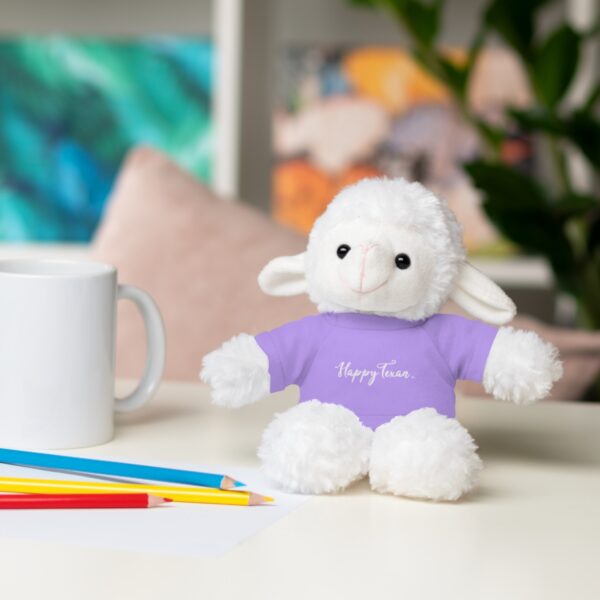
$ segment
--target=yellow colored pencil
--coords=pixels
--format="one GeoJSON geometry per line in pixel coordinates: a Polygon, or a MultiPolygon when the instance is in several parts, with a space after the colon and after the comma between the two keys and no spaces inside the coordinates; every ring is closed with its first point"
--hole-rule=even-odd
{"type": "Polygon", "coordinates": [[[58,494],[63,493],[68,494],[79,493],[86,494],[111,493],[146,493],[170,499],[176,502],[239,505],[257,505],[272,502],[272,498],[251,492],[226,490],[210,488],[164,485],[151,485],[132,483],[113,483],[36,479],[4,477],[0,477],[0,492],[44,494],[58,494]]]}

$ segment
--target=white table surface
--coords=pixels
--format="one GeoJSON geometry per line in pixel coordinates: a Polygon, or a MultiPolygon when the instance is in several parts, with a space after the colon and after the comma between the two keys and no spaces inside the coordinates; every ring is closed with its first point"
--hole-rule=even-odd
{"type": "MultiPolygon", "coordinates": [[[[547,403],[525,408],[472,398],[459,402],[459,416],[477,440],[486,466],[479,490],[466,500],[451,505],[421,502],[374,494],[363,481],[341,495],[312,498],[294,512],[218,559],[169,558],[0,538],[0,597],[15,600],[39,598],[68,600],[182,598],[230,599],[374,598],[507,600],[600,599],[600,405],[547,403]]],[[[206,388],[198,384],[164,384],[151,406],[120,418],[116,439],[103,446],[79,452],[89,456],[147,458],[220,464],[256,465],[255,448],[260,435],[273,413],[294,403],[294,394],[291,390],[235,412],[210,406],[206,388]]]]}

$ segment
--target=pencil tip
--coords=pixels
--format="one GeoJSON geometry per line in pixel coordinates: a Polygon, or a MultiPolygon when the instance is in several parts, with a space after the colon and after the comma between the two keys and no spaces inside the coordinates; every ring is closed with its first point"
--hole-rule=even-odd
{"type": "Polygon", "coordinates": [[[159,497],[158,496],[148,495],[148,507],[154,507],[159,506],[165,503],[172,502],[173,500],[169,498],[159,497]]]}
{"type": "Polygon", "coordinates": [[[245,484],[227,476],[223,476],[220,487],[223,489],[228,490],[234,489],[238,487],[244,487],[245,484]]]}
{"type": "Polygon", "coordinates": [[[273,498],[261,495],[256,493],[250,492],[248,502],[249,505],[259,505],[274,501],[273,498]]]}
{"type": "Polygon", "coordinates": [[[235,485],[235,483],[233,479],[227,476],[223,476],[221,482],[220,487],[223,489],[232,489],[235,485]]]}

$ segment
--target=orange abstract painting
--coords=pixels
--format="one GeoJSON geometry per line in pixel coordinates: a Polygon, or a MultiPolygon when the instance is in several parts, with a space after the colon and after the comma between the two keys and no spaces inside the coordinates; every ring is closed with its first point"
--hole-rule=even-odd
{"type": "MultiPolygon", "coordinates": [[[[356,48],[323,48],[305,47],[289,49],[280,68],[280,86],[274,117],[273,214],[278,221],[305,234],[340,189],[364,177],[385,176],[418,180],[446,199],[464,226],[466,243],[470,252],[489,252],[504,246],[481,208],[478,193],[472,186],[462,167],[463,163],[477,157],[480,150],[476,135],[462,119],[444,86],[415,62],[408,52],[400,48],[367,46],[356,48]]],[[[481,118],[493,123],[507,104],[525,106],[530,96],[518,60],[506,49],[495,48],[482,50],[469,91],[469,100],[481,118]],[[509,80],[512,86],[497,84],[509,80]]],[[[531,144],[516,130],[514,138],[508,140],[504,153],[508,160],[526,168],[532,157],[531,144]]],[[[449,60],[458,63],[465,60],[465,53],[458,48],[445,52],[449,60]]]]}

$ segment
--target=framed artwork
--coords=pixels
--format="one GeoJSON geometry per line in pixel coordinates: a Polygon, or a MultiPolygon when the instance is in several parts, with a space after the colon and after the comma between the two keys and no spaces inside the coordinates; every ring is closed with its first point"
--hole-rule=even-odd
{"type": "MultiPolygon", "coordinates": [[[[276,220],[306,234],[328,202],[341,188],[366,176],[398,176],[420,181],[446,199],[464,226],[466,246],[471,253],[499,254],[510,251],[510,246],[502,240],[481,209],[477,193],[460,166],[481,151],[476,137],[460,116],[443,85],[423,71],[405,50],[393,47],[364,47],[318,48],[308,46],[289,48],[280,63],[274,123],[274,157],[272,210],[276,220]]],[[[474,72],[469,93],[469,102],[483,118],[493,123],[502,118],[504,105],[525,106],[530,102],[530,94],[518,60],[507,49],[490,48],[483,51],[474,72]]],[[[531,141],[518,130],[503,147],[505,160],[526,169],[531,167],[533,157],[531,141]]],[[[464,61],[464,52],[448,49],[450,60],[464,61]]]]}
{"type": "Polygon", "coordinates": [[[213,121],[211,111],[213,84],[213,43],[206,37],[174,36],[149,36],[121,38],[45,35],[0,38],[0,241],[86,241],[90,239],[99,221],[119,166],[128,150],[134,145],[148,144],[161,149],[202,180],[211,182],[213,168],[213,121]]]}

